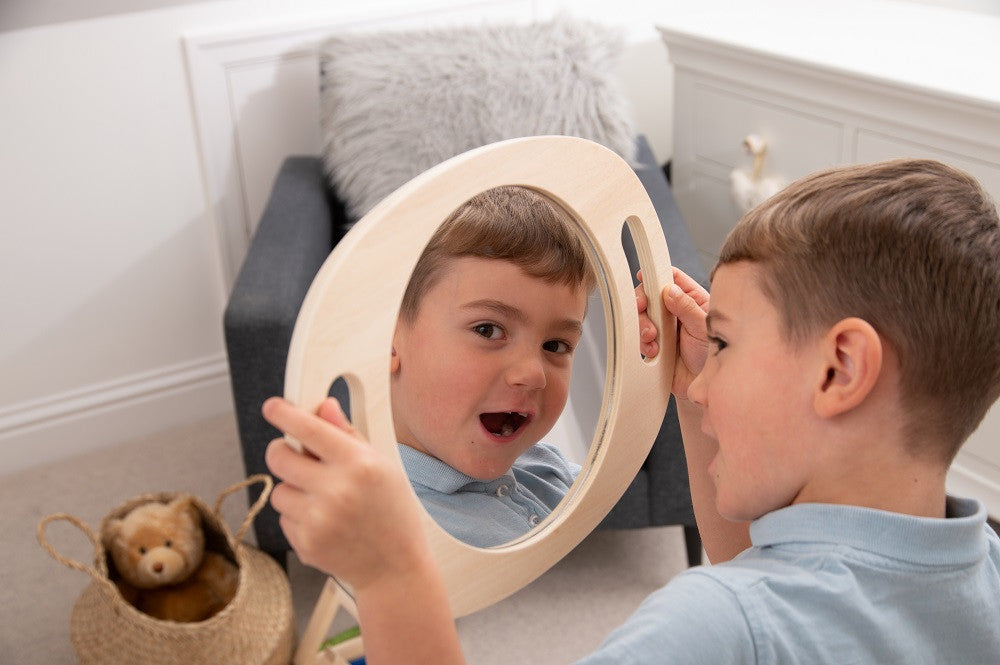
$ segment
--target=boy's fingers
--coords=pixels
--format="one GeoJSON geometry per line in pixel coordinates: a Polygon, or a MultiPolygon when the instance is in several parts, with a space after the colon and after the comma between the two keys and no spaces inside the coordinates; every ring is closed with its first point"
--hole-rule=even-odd
{"type": "Polygon", "coordinates": [[[334,425],[295,406],[282,398],[272,397],[263,404],[262,413],[265,419],[281,431],[293,437],[309,450],[313,455],[322,460],[331,460],[340,456],[343,446],[351,446],[354,442],[350,435],[334,425]]]}
{"type": "Polygon", "coordinates": [[[640,353],[647,358],[654,358],[658,352],[658,345],[656,341],[658,333],[657,328],[647,313],[648,307],[648,299],[642,281],[642,273],[640,269],[637,274],[640,283],[635,289],[636,304],[639,315],[639,329],[640,353]]]}
{"type": "Polygon", "coordinates": [[[682,291],[690,296],[703,310],[709,301],[709,293],[696,281],[677,267],[673,267],[672,270],[674,284],[681,288],[682,291]]]}
{"type": "Polygon", "coordinates": [[[697,337],[704,337],[705,333],[696,334],[696,331],[704,331],[705,325],[706,313],[695,299],[683,291],[679,285],[675,284],[664,290],[663,298],[665,307],[676,317],[682,327],[687,328],[689,332],[697,337]]]}
{"type": "Polygon", "coordinates": [[[265,463],[272,474],[286,483],[300,488],[310,486],[317,482],[316,472],[317,460],[311,455],[297,453],[288,446],[284,439],[275,439],[268,446],[265,452],[265,463]]]}
{"type": "Polygon", "coordinates": [[[291,521],[298,521],[301,512],[305,506],[308,499],[300,489],[287,483],[280,483],[273,490],[270,497],[270,502],[275,511],[284,516],[291,521]]]}
{"type": "Polygon", "coordinates": [[[347,432],[354,434],[355,430],[352,424],[344,412],[338,400],[332,397],[326,399],[320,406],[317,412],[320,418],[347,432]]]}
{"type": "Polygon", "coordinates": [[[640,314],[646,311],[648,306],[648,302],[643,285],[640,283],[635,289],[636,301],[637,309],[640,314]]]}

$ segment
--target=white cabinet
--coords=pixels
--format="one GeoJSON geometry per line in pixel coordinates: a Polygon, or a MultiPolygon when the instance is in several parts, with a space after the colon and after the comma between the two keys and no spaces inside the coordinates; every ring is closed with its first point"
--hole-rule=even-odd
{"type": "MultiPolygon", "coordinates": [[[[971,172],[1000,202],[1000,17],[890,0],[846,0],[828,5],[777,0],[748,3],[731,0],[708,0],[697,3],[669,0],[656,21],[674,66],[674,124],[673,185],[678,203],[705,262],[711,267],[723,240],[740,215],[730,196],[729,174],[735,168],[748,168],[753,161],[741,145],[746,135],[757,134],[768,144],[762,175],[790,181],[812,171],[832,165],[910,156],[936,158],[971,172]]],[[[995,407],[959,455],[949,476],[949,491],[981,498],[994,516],[1000,516],[1000,407],[995,407]]]]}

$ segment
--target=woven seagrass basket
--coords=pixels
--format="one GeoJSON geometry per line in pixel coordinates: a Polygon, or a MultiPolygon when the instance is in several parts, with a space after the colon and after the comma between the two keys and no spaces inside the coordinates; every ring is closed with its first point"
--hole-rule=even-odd
{"type": "MultiPolygon", "coordinates": [[[[253,520],[265,504],[272,488],[271,478],[262,473],[223,490],[211,511],[198,497],[190,497],[202,516],[206,537],[206,550],[218,551],[235,563],[239,570],[239,582],[235,596],[225,608],[205,621],[187,623],[159,620],[138,610],[123,598],[114,581],[116,571],[97,534],[76,517],[63,513],[49,515],[39,522],[37,533],[40,544],[60,563],[90,575],[93,579],[74,605],[70,622],[70,637],[80,665],[178,665],[213,664],[285,665],[290,662],[295,638],[295,624],[288,578],[272,558],[241,541],[253,520]],[[94,563],[90,566],[62,556],[49,543],[45,534],[46,525],[57,520],[67,521],[83,531],[95,546],[94,563]],[[234,538],[219,513],[223,500],[234,492],[256,482],[266,485],[260,497],[249,510],[234,538]]],[[[103,519],[102,529],[109,520],[121,517],[137,506],[153,501],[168,502],[182,495],[175,493],[158,493],[138,496],[122,504],[103,519]]]]}

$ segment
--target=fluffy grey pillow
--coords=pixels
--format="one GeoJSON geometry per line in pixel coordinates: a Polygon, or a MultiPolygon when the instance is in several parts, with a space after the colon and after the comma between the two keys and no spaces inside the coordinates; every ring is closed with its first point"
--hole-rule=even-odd
{"type": "Polygon", "coordinates": [[[599,142],[632,161],[635,135],[630,107],[613,74],[624,41],[620,31],[564,17],[544,23],[412,31],[341,34],[321,45],[321,118],[324,161],[332,183],[353,218],[360,217],[399,186],[438,163],[473,148],[504,139],[543,134],[573,135],[599,142]]]}

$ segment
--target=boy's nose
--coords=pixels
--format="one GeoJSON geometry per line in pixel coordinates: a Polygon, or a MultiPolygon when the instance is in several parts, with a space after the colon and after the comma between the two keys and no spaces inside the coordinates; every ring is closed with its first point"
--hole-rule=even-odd
{"type": "Polygon", "coordinates": [[[705,391],[705,372],[701,371],[691,382],[688,389],[688,396],[689,400],[703,408],[705,407],[706,392],[705,391]]]}
{"type": "Polygon", "coordinates": [[[519,357],[509,367],[506,373],[506,382],[513,387],[520,387],[532,390],[539,390],[545,387],[547,382],[544,365],[541,358],[533,355],[519,357]]]}

